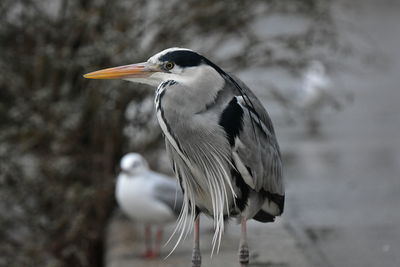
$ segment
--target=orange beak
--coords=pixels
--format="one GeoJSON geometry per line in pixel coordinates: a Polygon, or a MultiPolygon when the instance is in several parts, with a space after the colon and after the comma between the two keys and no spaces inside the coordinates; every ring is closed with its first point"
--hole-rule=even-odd
{"type": "Polygon", "coordinates": [[[144,78],[148,77],[155,72],[159,71],[158,69],[150,67],[147,62],[142,62],[144,63],[140,63],[122,66],[95,71],[84,75],[84,78],[93,79],[116,79],[137,78],[144,78]]]}

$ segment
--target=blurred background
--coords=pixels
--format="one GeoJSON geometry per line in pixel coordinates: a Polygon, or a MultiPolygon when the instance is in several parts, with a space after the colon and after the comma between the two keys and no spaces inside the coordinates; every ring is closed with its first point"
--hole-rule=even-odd
{"type": "Polygon", "coordinates": [[[145,155],[153,169],[170,173],[160,129],[153,114],[153,91],[146,87],[119,81],[90,81],[82,78],[83,74],[97,69],[143,61],[164,48],[178,46],[197,50],[228,71],[237,74],[261,99],[272,117],[283,154],[288,198],[284,220],[297,225],[305,232],[332,266],[400,266],[400,193],[400,92],[398,75],[400,71],[400,2],[393,0],[302,0],[206,1],[54,0],[1,0],[0,8],[0,266],[103,266],[104,230],[115,206],[114,183],[119,159],[126,152],[137,151],[145,155]]]}

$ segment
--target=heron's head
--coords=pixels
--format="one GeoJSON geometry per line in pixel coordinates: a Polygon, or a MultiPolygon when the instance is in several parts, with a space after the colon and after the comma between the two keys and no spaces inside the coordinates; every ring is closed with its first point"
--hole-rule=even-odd
{"type": "Polygon", "coordinates": [[[136,174],[146,170],[148,170],[148,164],[147,162],[140,154],[136,153],[129,153],[122,157],[122,158],[120,162],[120,166],[121,170],[123,173],[132,174],[136,174]]]}
{"type": "Polygon", "coordinates": [[[191,88],[199,88],[202,84],[206,86],[212,85],[214,87],[220,89],[225,82],[219,72],[221,71],[218,67],[203,56],[189,49],[183,48],[169,48],[158,53],[151,57],[145,62],[117,67],[105,69],[89,73],[84,75],[85,78],[96,79],[121,79],[133,82],[147,84],[153,86],[157,86],[161,83],[168,80],[173,80],[186,85],[191,88]]]}

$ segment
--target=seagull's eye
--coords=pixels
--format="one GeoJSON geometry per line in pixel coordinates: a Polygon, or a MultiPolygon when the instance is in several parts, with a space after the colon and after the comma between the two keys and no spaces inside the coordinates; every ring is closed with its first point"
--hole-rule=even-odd
{"type": "Polygon", "coordinates": [[[167,62],[166,64],[165,62],[165,67],[167,70],[171,70],[174,66],[174,63],[172,62],[167,62]]]}

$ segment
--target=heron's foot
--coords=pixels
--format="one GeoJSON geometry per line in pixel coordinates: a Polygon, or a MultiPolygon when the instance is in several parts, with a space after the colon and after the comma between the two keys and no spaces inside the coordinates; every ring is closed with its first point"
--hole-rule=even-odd
{"type": "Polygon", "coordinates": [[[239,251],[239,261],[242,267],[243,266],[247,266],[249,262],[249,249],[247,244],[244,244],[240,246],[239,251]]]}
{"type": "Polygon", "coordinates": [[[200,267],[201,265],[201,254],[199,249],[198,248],[194,248],[192,254],[192,267],[200,267]]]}

